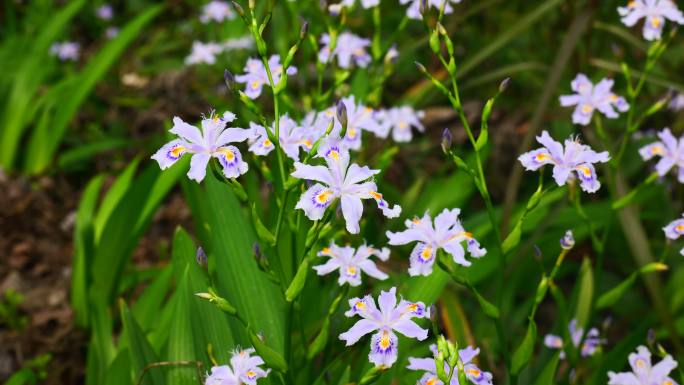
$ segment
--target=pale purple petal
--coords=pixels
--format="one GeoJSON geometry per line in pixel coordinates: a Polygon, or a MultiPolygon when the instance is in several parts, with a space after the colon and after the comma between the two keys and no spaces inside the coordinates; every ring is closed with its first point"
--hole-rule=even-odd
{"type": "Polygon", "coordinates": [[[346,223],[346,228],[349,233],[356,234],[360,232],[359,222],[363,212],[363,205],[361,199],[357,197],[344,194],[341,199],[341,207],[342,213],[346,223]]]}
{"type": "Polygon", "coordinates": [[[190,168],[187,174],[188,178],[196,181],[199,183],[205,178],[206,174],[206,169],[211,156],[209,153],[199,153],[191,156],[191,161],[190,168]]]}
{"type": "Polygon", "coordinates": [[[414,338],[422,341],[426,339],[428,335],[428,330],[422,328],[417,324],[413,321],[409,319],[401,319],[392,325],[394,330],[409,338],[414,338]]]}
{"type": "Polygon", "coordinates": [[[354,344],[361,338],[365,335],[374,331],[378,329],[377,323],[367,319],[361,319],[354,324],[349,330],[339,335],[339,339],[346,341],[346,346],[350,346],[354,344]]]}
{"type": "Polygon", "coordinates": [[[299,162],[295,162],[294,166],[295,170],[291,175],[296,178],[315,181],[324,183],[328,185],[332,184],[333,178],[331,174],[329,169],[323,166],[313,166],[304,164],[299,162]]]}
{"type": "Polygon", "coordinates": [[[200,129],[185,122],[178,117],[174,117],[173,120],[174,126],[170,130],[170,132],[193,144],[199,145],[203,144],[203,138],[200,129]]]}
{"type": "Polygon", "coordinates": [[[384,330],[373,335],[371,342],[371,347],[369,355],[369,361],[379,367],[391,367],[397,359],[398,351],[398,339],[396,335],[390,331],[384,330]]]}

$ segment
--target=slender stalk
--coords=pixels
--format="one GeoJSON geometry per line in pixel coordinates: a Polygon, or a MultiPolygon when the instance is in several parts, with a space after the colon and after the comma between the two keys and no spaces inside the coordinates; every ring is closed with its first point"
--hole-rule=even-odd
{"type": "MultiPolygon", "coordinates": [[[[284,184],[286,177],[282,152],[282,148],[280,142],[280,121],[279,98],[279,94],[276,88],[276,84],[274,82],[270,66],[268,62],[268,57],[262,56],[262,61],[265,68],[271,89],[274,101],[274,126],[275,142],[274,144],[276,152],[276,156],[281,179],[282,183],[284,184]]],[[[286,74],[284,73],[280,76],[286,76],[286,74]]],[[[284,205],[285,201],[283,200],[282,204],[284,205]]],[[[282,72],[285,72],[284,68],[282,72]]]]}
{"type": "MultiPolygon", "coordinates": [[[[477,179],[476,184],[485,204],[489,219],[495,236],[498,253],[498,266],[497,301],[497,306],[500,310],[503,299],[503,284],[505,280],[505,255],[502,245],[502,239],[493,204],[488,189],[481,157],[480,151],[476,145],[476,140],[461,104],[460,96],[458,85],[455,73],[450,73],[451,84],[453,91],[450,99],[455,110],[457,111],[459,118],[474,149],[477,169],[477,179]]],[[[501,344],[501,349],[507,369],[510,366],[510,354],[508,350],[508,344],[500,316],[495,322],[498,338],[501,344]]],[[[442,64],[448,69],[448,64],[440,53],[439,57],[442,64]]],[[[507,372],[510,379],[510,371],[507,372]]]]}

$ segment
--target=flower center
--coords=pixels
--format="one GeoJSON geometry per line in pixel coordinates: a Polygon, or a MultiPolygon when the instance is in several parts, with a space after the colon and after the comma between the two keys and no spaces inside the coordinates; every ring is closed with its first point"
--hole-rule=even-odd
{"type": "Polygon", "coordinates": [[[357,272],[357,268],[353,266],[348,266],[346,270],[347,274],[347,275],[351,276],[355,276],[357,272]]]}
{"type": "Polygon", "coordinates": [[[250,379],[254,379],[256,376],[256,372],[255,372],[251,370],[250,370],[246,372],[246,376],[250,379]]]}
{"type": "Polygon", "coordinates": [[[549,158],[548,154],[541,152],[543,153],[538,153],[535,158],[539,162],[543,161],[549,158]]]}
{"type": "Polygon", "coordinates": [[[657,29],[661,27],[662,23],[660,19],[655,17],[654,17],[652,18],[651,19],[651,26],[655,29],[657,29]]]}
{"type": "Polygon", "coordinates": [[[437,378],[435,377],[430,377],[425,383],[425,385],[435,385],[437,382],[437,378]]]}
{"type": "Polygon", "coordinates": [[[658,146],[653,146],[651,149],[651,153],[655,155],[662,154],[663,150],[662,147],[658,146]]]}
{"type": "Polygon", "coordinates": [[[584,176],[588,178],[589,177],[591,176],[591,170],[586,166],[579,166],[578,169],[584,176]]]}
{"type": "Polygon", "coordinates": [[[642,359],[637,359],[635,363],[638,369],[639,368],[644,368],[645,366],[645,361],[642,359]]]}
{"type": "Polygon", "coordinates": [[[467,370],[468,374],[472,375],[470,376],[479,377],[481,375],[481,371],[477,369],[471,368],[467,370]]]}
{"type": "Polygon", "coordinates": [[[383,334],[379,342],[379,345],[382,350],[388,350],[388,349],[391,345],[391,341],[389,333],[387,331],[383,331],[383,334]]]}
{"type": "Polygon", "coordinates": [[[317,194],[315,198],[318,203],[323,204],[327,203],[331,198],[333,194],[334,193],[330,190],[323,190],[317,194]]]}
{"type": "Polygon", "coordinates": [[[254,80],[251,84],[251,88],[254,89],[256,89],[260,87],[261,83],[262,82],[258,80],[254,80]]]}
{"type": "Polygon", "coordinates": [[[272,146],[272,142],[268,139],[265,139],[263,143],[263,146],[266,147],[270,147],[272,146]]]}
{"type": "Polygon", "coordinates": [[[350,139],[354,139],[357,135],[357,130],[354,128],[350,128],[347,135],[350,139]]]}
{"type": "Polygon", "coordinates": [[[181,145],[176,145],[178,146],[175,146],[168,152],[169,156],[175,159],[177,159],[184,153],[185,149],[185,147],[181,145]]]}
{"type": "Polygon", "coordinates": [[[424,261],[427,261],[431,259],[432,255],[433,248],[430,246],[426,246],[422,251],[420,255],[421,257],[424,261]]]}
{"type": "Polygon", "coordinates": [[[680,224],[675,227],[676,232],[677,231],[680,232],[684,232],[684,224],[680,224]]]}
{"type": "Polygon", "coordinates": [[[221,149],[220,152],[225,158],[228,162],[233,161],[235,157],[235,155],[231,150],[227,149],[221,149]]]}
{"type": "Polygon", "coordinates": [[[587,114],[592,111],[592,106],[588,104],[584,104],[582,107],[582,112],[586,114],[587,114]]]}

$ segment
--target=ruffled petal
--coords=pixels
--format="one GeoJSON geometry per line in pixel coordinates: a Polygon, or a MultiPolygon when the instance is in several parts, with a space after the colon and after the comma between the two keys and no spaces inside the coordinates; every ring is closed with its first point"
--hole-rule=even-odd
{"type": "Polygon", "coordinates": [[[349,330],[339,335],[340,339],[346,342],[346,346],[350,346],[354,344],[361,338],[365,335],[374,331],[378,329],[377,323],[367,319],[361,319],[354,324],[349,330]]]}

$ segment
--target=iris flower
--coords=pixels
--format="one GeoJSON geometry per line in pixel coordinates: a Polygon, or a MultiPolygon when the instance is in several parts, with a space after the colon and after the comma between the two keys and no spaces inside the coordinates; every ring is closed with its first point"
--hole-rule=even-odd
{"type": "Polygon", "coordinates": [[[213,42],[204,43],[199,41],[194,41],[192,46],[192,50],[189,56],[186,57],[185,62],[187,65],[202,64],[200,63],[209,64],[214,64],[216,61],[216,56],[224,50],[220,44],[213,42]]]}
{"type": "Polygon", "coordinates": [[[110,4],[104,4],[96,8],[96,15],[99,19],[104,21],[108,21],[112,19],[114,15],[113,8],[110,4]]]}
{"type": "MultiPolygon", "coordinates": [[[[299,161],[299,151],[301,147],[306,153],[310,151],[316,139],[314,133],[300,126],[292,119],[289,116],[285,115],[280,118],[279,129],[280,145],[287,156],[295,161],[299,161]]],[[[274,145],[269,138],[265,127],[251,123],[250,128],[254,130],[255,136],[250,142],[250,151],[258,155],[267,155],[270,151],[274,149],[274,145]]],[[[275,134],[275,128],[273,125],[269,130],[275,134]]]]}
{"type": "MultiPolygon", "coordinates": [[[[259,97],[262,91],[264,85],[270,86],[268,76],[263,63],[260,59],[249,58],[247,61],[245,68],[244,67],[245,74],[235,76],[237,82],[246,84],[245,94],[251,99],[255,99],[259,97]]],[[[278,84],[283,73],[283,67],[280,61],[280,55],[272,55],[268,61],[274,84],[278,84]]],[[[293,75],[297,73],[297,68],[290,66],[287,70],[287,75],[293,75]]]]}
{"type": "MultiPolygon", "coordinates": [[[[331,14],[336,15],[340,13],[342,8],[344,7],[348,8],[352,8],[355,4],[357,0],[343,0],[336,4],[331,4],[328,8],[331,14]]],[[[379,5],[380,0],[359,0],[363,8],[366,9],[379,5]]]]}
{"type": "MultiPolygon", "coordinates": [[[[599,337],[599,331],[595,328],[591,328],[582,342],[582,338],[584,335],[584,328],[577,328],[577,321],[573,319],[569,324],[568,327],[569,332],[572,343],[576,348],[580,348],[580,343],[581,345],[580,353],[582,357],[592,356],[598,349],[602,343],[602,341],[599,337]]],[[[544,340],[544,345],[549,348],[562,350],[564,345],[563,340],[559,335],[547,334],[544,340]]],[[[565,356],[565,352],[561,351],[560,356],[562,360],[565,356]]]]}
{"type": "Polygon", "coordinates": [[[678,168],[678,179],[680,183],[684,183],[684,137],[678,139],[674,137],[669,128],[665,128],[664,130],[658,133],[660,140],[642,147],[639,152],[643,159],[647,161],[655,157],[661,157],[656,166],[656,171],[661,177],[665,175],[674,168],[678,168]]]}
{"type": "Polygon", "coordinates": [[[386,261],[389,257],[390,250],[386,248],[378,249],[364,244],[357,249],[350,246],[341,247],[332,242],[329,247],[322,249],[317,255],[321,257],[330,257],[326,263],[312,267],[317,271],[318,275],[325,275],[339,269],[339,277],[338,282],[341,286],[346,282],[353,286],[359,286],[361,283],[361,272],[380,280],[388,279],[388,275],[378,269],[374,262],[369,258],[374,255],[382,261],[386,261]]]}
{"type": "Polygon", "coordinates": [[[658,364],[652,365],[650,350],[644,346],[639,346],[636,352],[629,355],[629,363],[633,372],[625,372],[617,373],[610,371],[608,372],[609,380],[608,385],[677,385],[676,381],[669,377],[669,373],[677,367],[677,362],[669,355],[665,356],[658,364]]]}
{"type": "Polygon", "coordinates": [[[400,142],[409,142],[412,138],[412,127],[421,132],[426,131],[420,120],[424,117],[424,112],[415,110],[409,106],[403,106],[378,111],[378,120],[380,123],[380,128],[375,134],[382,138],[386,138],[391,130],[393,141],[400,142]]]}
{"type": "Polygon", "coordinates": [[[335,48],[331,53],[330,45],[331,39],[329,34],[322,35],[320,42],[323,46],[318,55],[319,61],[326,63],[330,60],[336,58],[340,68],[348,69],[355,65],[364,68],[373,60],[367,50],[371,43],[369,39],[363,38],[348,32],[343,32],[338,36],[335,48]]]}
{"type": "MultiPolygon", "coordinates": [[[[682,218],[678,219],[672,222],[665,227],[663,229],[668,239],[674,240],[684,235],[684,213],[682,218]]],[[[679,252],[684,256],[684,248],[679,252]]]]}
{"type": "Polygon", "coordinates": [[[618,7],[618,13],[622,16],[621,20],[626,26],[631,27],[635,25],[640,19],[644,18],[643,36],[648,41],[657,40],[661,38],[663,28],[665,24],[665,18],[680,24],[684,24],[684,16],[673,1],[669,0],[631,0],[626,7],[618,7]]]}
{"type": "Polygon", "coordinates": [[[595,85],[583,74],[579,73],[571,83],[571,89],[577,93],[570,95],[564,95],[560,97],[560,102],[563,107],[576,106],[572,116],[574,124],[588,125],[592,119],[594,111],[598,110],[607,117],[612,119],[620,116],[616,110],[623,113],[629,109],[629,105],[624,98],[614,94],[611,90],[614,83],[613,79],[603,79],[595,85]]]}
{"type": "Polygon", "coordinates": [[[553,176],[557,184],[560,186],[564,185],[572,176],[572,172],[575,172],[580,181],[580,187],[585,191],[591,193],[595,192],[599,189],[601,184],[598,180],[593,163],[604,163],[610,160],[608,152],[604,152],[598,153],[592,150],[589,146],[581,144],[578,139],[572,138],[565,140],[565,146],[551,138],[547,131],[543,131],[541,135],[537,137],[537,141],[544,146],[521,155],[518,159],[528,171],[535,171],[545,165],[549,164],[553,165],[553,176]]]}
{"type": "MultiPolygon", "coordinates": [[[[459,349],[459,357],[464,366],[464,371],[467,379],[472,383],[478,385],[493,385],[491,372],[484,372],[472,362],[473,358],[477,356],[480,352],[479,348],[474,348],[469,346],[464,349],[459,349]]],[[[436,373],[436,365],[434,357],[426,358],[421,358],[409,357],[409,365],[406,367],[411,370],[422,371],[426,371],[417,383],[417,385],[444,385],[438,377],[436,373]]],[[[454,374],[449,385],[459,385],[457,371],[455,368],[454,374]]],[[[433,343],[429,348],[435,357],[438,353],[437,346],[433,343]]],[[[449,373],[451,369],[447,363],[445,363],[445,372],[449,373]]]]}
{"type": "Polygon", "coordinates": [[[465,259],[465,253],[462,243],[465,242],[467,250],[472,257],[478,258],[486,255],[486,249],[480,247],[479,243],[469,232],[465,231],[459,219],[460,209],[444,209],[434,220],[434,224],[427,210],[423,217],[405,221],[407,230],[395,233],[389,231],[385,234],[389,237],[389,245],[401,245],[413,242],[418,242],[411,253],[410,260],[409,275],[414,276],[421,275],[426,276],[430,275],[439,248],[452,255],[454,262],[464,266],[470,266],[471,262],[465,259]]]}
{"type": "Polygon", "coordinates": [[[213,0],[208,3],[202,7],[202,13],[200,17],[200,21],[205,24],[211,22],[211,21],[220,22],[233,19],[235,18],[235,14],[228,2],[223,1],[219,1],[213,0]]]}
{"type": "Polygon", "coordinates": [[[391,208],[378,191],[375,182],[369,180],[381,170],[372,170],[366,166],[362,167],[355,163],[350,164],[349,153],[342,147],[331,145],[319,146],[319,156],[325,159],[327,166],[319,165],[311,165],[295,162],[295,170],[291,175],[297,178],[318,182],[312,185],[301,197],[295,208],[303,210],[308,218],[312,220],[320,220],[327,209],[335,199],[339,198],[341,202],[341,210],[346,223],[346,230],[354,234],[360,232],[359,222],[363,212],[362,199],[374,199],[385,216],[391,218],[397,217],[402,209],[397,205],[391,208]]]}
{"type": "Polygon", "coordinates": [[[50,54],[57,57],[62,61],[78,61],[80,54],[80,44],[76,42],[64,41],[66,42],[57,42],[53,44],[50,48],[50,54]]]}
{"type": "Polygon", "coordinates": [[[440,9],[442,3],[446,1],[445,10],[445,14],[449,14],[453,12],[453,8],[450,4],[456,4],[461,2],[461,0],[399,0],[401,4],[410,4],[407,10],[407,16],[412,19],[422,19],[422,16],[420,12],[420,2],[425,1],[426,3],[426,8],[433,7],[440,9]]]}
{"type": "Polygon", "coordinates": [[[204,381],[205,385],[240,385],[244,384],[251,385],[255,385],[258,379],[267,376],[271,369],[264,370],[260,366],[264,364],[263,358],[256,355],[252,356],[255,351],[253,348],[243,350],[239,349],[233,352],[229,365],[216,366],[212,367],[211,372],[204,381]]]}
{"type": "Polygon", "coordinates": [[[239,149],[228,143],[241,142],[254,135],[252,130],[239,128],[225,127],[236,118],[232,112],[225,112],[222,117],[213,114],[208,118],[202,120],[200,129],[185,122],[177,116],[173,120],[174,125],[169,131],[179,137],[164,145],[151,157],[159,163],[162,171],[176,163],[186,153],[192,154],[190,170],[187,174],[190,179],[201,182],[206,175],[206,168],[211,157],[217,158],[223,169],[224,175],[228,178],[235,178],[247,172],[249,166],[243,160],[239,149]]]}
{"type": "Polygon", "coordinates": [[[398,349],[398,338],[395,331],[409,338],[414,338],[420,341],[427,339],[428,330],[422,328],[411,319],[414,318],[429,318],[429,311],[422,302],[411,302],[401,299],[397,305],[396,288],[392,287],[389,291],[382,291],[378,298],[379,309],[370,294],[362,298],[354,298],[349,300],[350,310],[344,314],[348,317],[359,315],[362,319],[357,322],[347,331],[338,337],[346,342],[346,346],[350,346],[354,344],[365,335],[375,331],[371,339],[369,361],[379,367],[391,367],[397,359],[398,349]]]}

